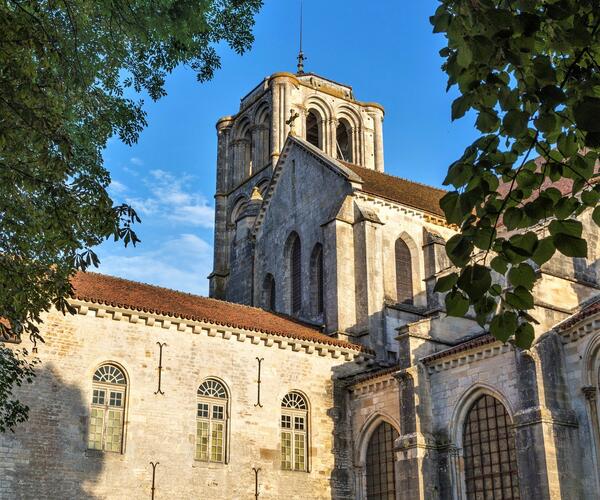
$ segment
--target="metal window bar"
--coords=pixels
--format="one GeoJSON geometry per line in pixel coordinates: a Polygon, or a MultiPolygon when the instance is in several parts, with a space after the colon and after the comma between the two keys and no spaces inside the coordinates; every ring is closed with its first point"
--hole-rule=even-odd
{"type": "Polygon", "coordinates": [[[387,422],[383,422],[377,428],[372,435],[367,448],[366,461],[367,500],[395,500],[396,494],[394,466],[394,452],[393,450],[394,442],[398,435],[397,431],[387,422]]]}

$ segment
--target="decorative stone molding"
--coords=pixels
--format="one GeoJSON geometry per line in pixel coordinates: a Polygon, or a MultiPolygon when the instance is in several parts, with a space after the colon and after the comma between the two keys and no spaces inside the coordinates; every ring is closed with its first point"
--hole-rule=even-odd
{"type": "Polygon", "coordinates": [[[503,344],[499,342],[485,345],[466,351],[460,353],[456,355],[438,359],[427,364],[428,373],[430,374],[451,369],[481,360],[490,358],[510,351],[514,348],[509,344],[503,344]]]}
{"type": "Polygon", "coordinates": [[[224,340],[234,340],[240,342],[248,341],[252,344],[257,345],[261,343],[267,347],[275,347],[285,350],[289,349],[294,352],[303,352],[307,354],[316,354],[321,357],[329,357],[333,359],[342,359],[346,361],[352,361],[358,364],[369,364],[374,356],[370,353],[334,345],[322,344],[317,341],[284,337],[264,332],[225,327],[180,318],[146,314],[135,311],[95,304],[73,299],[71,303],[80,315],[125,322],[180,332],[187,332],[197,335],[205,335],[209,337],[218,337],[224,340]]]}

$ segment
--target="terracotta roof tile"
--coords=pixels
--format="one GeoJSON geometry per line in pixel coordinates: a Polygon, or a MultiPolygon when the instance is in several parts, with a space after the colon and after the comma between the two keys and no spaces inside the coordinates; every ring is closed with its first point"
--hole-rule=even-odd
{"type": "Polygon", "coordinates": [[[446,194],[445,190],[440,189],[430,186],[362,167],[346,162],[340,162],[349,168],[363,179],[362,191],[419,209],[434,214],[443,218],[445,217],[444,213],[439,205],[440,199],[446,194]]]}
{"type": "Polygon", "coordinates": [[[441,351],[425,357],[420,360],[426,364],[433,361],[475,348],[492,343],[497,342],[497,339],[490,334],[485,333],[477,336],[450,348],[441,351]]]}
{"type": "Polygon", "coordinates": [[[600,297],[596,297],[592,302],[585,306],[578,312],[574,314],[568,318],[558,325],[558,329],[562,331],[566,330],[575,325],[586,318],[600,312],[600,297]]]}
{"type": "Polygon", "coordinates": [[[72,280],[74,291],[74,298],[83,301],[174,317],[261,332],[356,350],[367,350],[361,346],[327,336],[316,329],[285,315],[273,313],[257,308],[199,296],[160,287],[96,273],[80,272],[72,280]]]}

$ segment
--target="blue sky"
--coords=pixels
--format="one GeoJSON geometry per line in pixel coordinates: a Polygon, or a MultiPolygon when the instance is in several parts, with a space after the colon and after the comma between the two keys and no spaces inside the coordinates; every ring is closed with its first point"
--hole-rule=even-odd
{"type": "MultiPolygon", "coordinates": [[[[146,101],[149,126],[143,131],[137,144],[131,148],[112,138],[103,156],[112,176],[111,193],[115,202],[129,202],[139,212],[143,223],[136,228],[142,243],[135,248],[108,241],[97,250],[101,260],[100,272],[204,295],[208,293],[207,277],[212,267],[216,144],[215,123],[220,116],[234,114],[238,109],[240,99],[266,76],[279,71],[294,71],[298,48],[299,0],[266,0],[256,20],[254,47],[241,57],[225,47],[218,48],[223,64],[211,82],[198,84],[191,69],[180,68],[169,77],[166,87],[168,95],[157,102],[146,101]]],[[[304,51],[307,57],[306,70],[352,86],[358,100],[380,102],[387,109],[384,124],[385,169],[388,173],[437,186],[441,185],[448,165],[458,157],[475,136],[472,117],[454,123],[450,122],[450,106],[455,93],[446,93],[446,78],[440,68],[442,61],[437,53],[445,41],[441,36],[432,34],[428,19],[438,6],[435,0],[404,1],[380,0],[369,2],[354,0],[304,0],[304,51]]]]}

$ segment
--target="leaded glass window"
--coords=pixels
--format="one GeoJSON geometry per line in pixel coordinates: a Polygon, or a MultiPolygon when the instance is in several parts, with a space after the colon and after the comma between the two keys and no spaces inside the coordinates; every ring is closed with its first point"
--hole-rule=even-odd
{"type": "Polygon", "coordinates": [[[492,499],[497,500],[515,500],[520,498],[514,433],[511,420],[503,404],[494,397],[487,395],[483,395],[474,403],[467,416],[464,426],[464,456],[466,491],[468,500],[492,499]]]}
{"type": "Polygon", "coordinates": [[[386,422],[382,422],[375,430],[371,436],[367,447],[366,458],[366,474],[367,500],[395,500],[396,496],[394,465],[394,441],[398,438],[398,433],[395,428],[386,422]]]}
{"type": "Polygon", "coordinates": [[[92,399],[88,432],[88,448],[97,450],[122,453],[123,445],[125,402],[127,385],[125,376],[121,369],[112,364],[104,364],[94,372],[92,384],[92,399]]]}
{"type": "Polygon", "coordinates": [[[304,397],[300,393],[292,392],[285,395],[282,401],[282,410],[280,423],[281,431],[281,468],[285,470],[308,471],[307,456],[307,450],[308,418],[307,403],[304,397]]]}
{"type": "Polygon", "coordinates": [[[406,243],[400,238],[396,241],[395,248],[396,271],[397,303],[413,304],[413,283],[411,255],[410,251],[406,243]]]}
{"type": "Polygon", "coordinates": [[[226,462],[226,452],[228,409],[228,398],[226,389],[222,383],[214,379],[208,379],[199,386],[197,393],[196,440],[196,449],[195,456],[196,460],[208,462],[226,462]]]}

